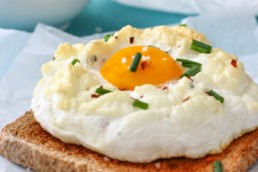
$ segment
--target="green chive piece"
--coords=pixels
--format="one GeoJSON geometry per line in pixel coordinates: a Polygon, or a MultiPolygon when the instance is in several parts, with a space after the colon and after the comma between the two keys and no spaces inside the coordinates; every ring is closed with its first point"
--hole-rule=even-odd
{"type": "Polygon", "coordinates": [[[137,68],[139,64],[142,57],[142,54],[138,52],[135,54],[135,55],[133,60],[131,64],[129,69],[130,69],[131,72],[136,72],[137,70],[137,68]]]}
{"type": "Polygon", "coordinates": [[[197,66],[194,66],[190,68],[184,73],[182,74],[181,78],[185,76],[187,77],[191,77],[194,76],[201,71],[201,66],[199,65],[195,65],[197,66]]]}
{"type": "Polygon", "coordinates": [[[105,89],[101,87],[100,87],[96,89],[95,92],[96,93],[101,94],[99,95],[103,95],[111,92],[110,90],[105,89]]]}
{"type": "Polygon", "coordinates": [[[143,102],[137,99],[133,102],[133,106],[136,107],[140,108],[145,110],[148,109],[149,106],[148,103],[143,102]]]}
{"type": "Polygon", "coordinates": [[[212,90],[210,90],[206,93],[209,95],[214,97],[214,98],[222,103],[224,103],[224,98],[220,95],[214,91],[212,90]]]}
{"type": "Polygon", "coordinates": [[[213,163],[213,172],[223,172],[223,166],[221,162],[222,161],[215,160],[213,163]]]}
{"type": "Polygon", "coordinates": [[[198,65],[201,66],[201,64],[197,62],[185,59],[177,58],[176,61],[181,62],[181,63],[183,67],[187,67],[190,68],[198,65]]]}
{"type": "Polygon", "coordinates": [[[179,24],[179,26],[186,27],[187,27],[187,24],[179,24]]]}
{"type": "Polygon", "coordinates": [[[193,40],[192,44],[191,45],[191,49],[198,52],[202,53],[206,53],[207,54],[211,52],[212,47],[209,45],[196,40],[193,40]]]}
{"type": "Polygon", "coordinates": [[[74,65],[78,62],[79,64],[80,62],[80,60],[76,58],[72,60],[71,64],[74,65]]]}
{"type": "Polygon", "coordinates": [[[104,41],[107,42],[110,38],[111,37],[115,34],[108,34],[104,36],[104,41]]]}
{"type": "Polygon", "coordinates": [[[180,77],[182,78],[183,76],[190,77],[195,75],[201,71],[202,64],[201,64],[197,62],[185,59],[184,59],[179,58],[175,60],[182,63],[180,64],[184,67],[190,68],[180,77]]]}

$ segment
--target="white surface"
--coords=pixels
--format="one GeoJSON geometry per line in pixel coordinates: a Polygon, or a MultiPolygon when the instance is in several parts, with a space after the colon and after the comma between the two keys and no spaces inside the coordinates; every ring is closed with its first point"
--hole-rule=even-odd
{"type": "Polygon", "coordinates": [[[15,56],[16,57],[19,54],[24,47],[30,36],[30,34],[26,32],[16,30],[2,29],[0,27],[0,53],[1,51],[0,58],[0,78],[2,77],[9,67],[13,61],[15,56]]]}
{"type": "MultiPolygon", "coordinates": [[[[5,73],[3,78],[0,77],[0,128],[23,114],[30,106],[30,101],[35,83],[41,77],[40,70],[40,66],[45,62],[51,59],[53,54],[59,43],[64,42],[68,42],[72,43],[79,42],[87,42],[90,38],[85,36],[85,39],[77,38],[50,27],[39,25],[35,31],[31,36],[24,34],[22,40],[17,36],[16,42],[21,41],[21,44],[25,44],[27,38],[30,36],[29,40],[24,48],[12,63],[11,67],[6,67],[9,71],[5,73]]],[[[201,15],[195,18],[191,18],[187,20],[189,26],[194,26],[198,29],[199,28],[206,34],[213,44],[218,46],[223,44],[223,49],[228,50],[233,53],[237,53],[240,57],[240,61],[244,63],[247,71],[255,80],[258,84],[258,74],[257,67],[258,63],[257,34],[255,34],[255,30],[257,30],[257,24],[254,24],[253,18],[250,13],[240,14],[235,9],[230,15],[226,15],[222,11],[215,13],[201,15]],[[241,22],[228,22],[238,18],[242,17],[245,23],[244,26],[241,22]],[[205,18],[211,19],[211,23],[201,22],[205,18]],[[246,48],[249,47],[248,50],[238,52],[237,50],[246,48]],[[221,26],[221,29],[215,29],[214,26],[221,26]],[[239,27],[242,29],[234,29],[239,27]],[[209,25],[212,23],[212,27],[209,25]]],[[[0,157],[0,172],[14,171],[26,171],[26,169],[22,169],[0,157]]],[[[249,171],[253,172],[258,171],[258,166],[249,171]]],[[[5,39],[1,35],[1,43],[5,39]]],[[[248,7],[244,10],[252,11],[248,7]]],[[[2,54],[5,50],[0,49],[2,54]]],[[[1,60],[6,57],[1,56],[1,60]]],[[[100,35],[96,35],[92,37],[97,37],[100,35]]],[[[17,32],[12,33],[17,35],[17,32]]],[[[8,40],[9,36],[5,38],[8,40]]],[[[14,45],[10,45],[11,48],[14,45]]]]}

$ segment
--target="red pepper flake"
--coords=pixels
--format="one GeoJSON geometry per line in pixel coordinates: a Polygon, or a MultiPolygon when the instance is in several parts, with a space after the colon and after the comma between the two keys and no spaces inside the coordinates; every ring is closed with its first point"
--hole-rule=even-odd
{"type": "Polygon", "coordinates": [[[168,88],[169,87],[165,86],[161,88],[163,90],[167,90],[168,88]]]}
{"type": "Polygon", "coordinates": [[[144,69],[149,66],[151,63],[149,60],[148,61],[144,61],[140,63],[142,70],[146,70],[144,69]]]}
{"type": "Polygon", "coordinates": [[[206,162],[209,163],[210,163],[216,160],[216,157],[210,156],[206,158],[206,162]]]}
{"type": "Polygon", "coordinates": [[[134,37],[130,37],[130,43],[131,45],[134,41],[134,37]]]}
{"type": "Polygon", "coordinates": [[[187,78],[193,82],[193,79],[191,77],[187,77],[187,78]]]}
{"type": "Polygon", "coordinates": [[[119,88],[120,91],[124,91],[128,89],[125,87],[121,88],[119,88]]]}
{"type": "Polygon", "coordinates": [[[187,98],[183,99],[183,103],[184,102],[188,101],[191,97],[189,95],[187,98]]]}
{"type": "Polygon", "coordinates": [[[231,65],[236,68],[237,66],[237,62],[234,58],[233,60],[232,58],[231,65]]]}
{"type": "Polygon", "coordinates": [[[101,96],[98,94],[91,94],[91,98],[97,98],[101,96]]]}

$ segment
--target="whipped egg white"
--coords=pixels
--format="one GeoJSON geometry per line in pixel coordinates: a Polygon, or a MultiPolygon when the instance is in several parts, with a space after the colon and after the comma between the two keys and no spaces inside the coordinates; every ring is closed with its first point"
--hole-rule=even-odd
{"type": "Polygon", "coordinates": [[[124,161],[137,162],[149,162],[161,158],[181,157],[198,158],[207,155],[221,152],[234,139],[258,127],[258,86],[245,72],[243,64],[238,61],[236,57],[217,48],[213,48],[210,54],[194,52],[190,47],[193,39],[208,43],[205,36],[189,28],[180,26],[170,27],[162,26],[141,30],[127,26],[114,34],[106,43],[103,39],[92,41],[86,45],[79,44],[71,45],[65,43],[60,45],[55,54],[55,58],[42,66],[43,77],[37,84],[35,88],[31,107],[36,119],[49,133],[65,142],[79,144],[112,158],[124,161]],[[121,49],[132,45],[155,46],[168,53],[173,59],[182,58],[197,62],[202,64],[201,71],[190,78],[186,77],[169,81],[160,85],[144,84],[136,87],[132,90],[122,90],[108,82],[100,75],[99,70],[112,54],[121,49]],[[145,110],[132,105],[135,99],[148,103],[149,107],[145,110]],[[223,103],[207,93],[209,90],[213,90],[224,98],[223,103]],[[102,95],[97,95],[95,91],[100,87],[107,89],[112,92],[102,95]],[[79,63],[72,64],[73,59],[78,59],[79,63]],[[236,61],[237,65],[232,65],[232,60],[236,61]]]}

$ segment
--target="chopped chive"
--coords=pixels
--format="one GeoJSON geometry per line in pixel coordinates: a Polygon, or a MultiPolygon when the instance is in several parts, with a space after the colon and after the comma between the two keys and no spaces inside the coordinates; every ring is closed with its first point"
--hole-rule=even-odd
{"type": "Polygon", "coordinates": [[[213,162],[213,172],[223,172],[223,166],[221,162],[222,161],[216,160],[213,162]]]}
{"type": "Polygon", "coordinates": [[[183,74],[181,77],[182,78],[183,76],[190,77],[195,75],[201,71],[202,64],[201,64],[197,62],[185,59],[178,58],[177,60],[176,58],[176,61],[181,62],[182,66],[184,67],[188,67],[189,69],[184,73],[183,74]]]}
{"type": "Polygon", "coordinates": [[[187,27],[187,24],[179,24],[179,26],[186,27],[187,27]]]}
{"type": "Polygon", "coordinates": [[[101,95],[102,95],[112,92],[109,90],[105,89],[101,87],[100,87],[96,89],[95,92],[101,95]]]}
{"type": "Polygon", "coordinates": [[[192,44],[191,45],[191,49],[198,52],[203,53],[207,53],[207,54],[211,52],[212,47],[209,45],[196,40],[193,40],[192,44]]]}
{"type": "Polygon", "coordinates": [[[149,106],[148,103],[143,102],[137,99],[135,101],[134,99],[133,106],[136,107],[146,110],[147,109],[148,109],[149,106]]]}
{"type": "Polygon", "coordinates": [[[115,34],[108,34],[104,36],[104,41],[107,42],[110,38],[111,37],[115,34]]]}
{"type": "Polygon", "coordinates": [[[76,58],[72,60],[71,64],[74,65],[78,62],[79,64],[80,62],[80,60],[76,58]]]}
{"type": "Polygon", "coordinates": [[[214,98],[222,103],[224,103],[224,98],[214,91],[212,90],[210,90],[206,93],[209,95],[214,97],[214,98]]]}
{"type": "Polygon", "coordinates": [[[56,57],[54,56],[53,55],[52,60],[55,61],[56,57]]]}
{"type": "Polygon", "coordinates": [[[139,64],[142,57],[142,54],[138,52],[135,54],[135,55],[133,60],[131,64],[129,69],[130,69],[131,72],[136,72],[137,70],[137,68],[139,64]]]}
{"type": "Polygon", "coordinates": [[[181,63],[183,67],[187,67],[190,68],[198,65],[201,66],[201,64],[197,62],[185,59],[177,58],[176,61],[181,62],[181,63]]]}
{"type": "Polygon", "coordinates": [[[198,65],[194,66],[190,68],[184,73],[182,74],[181,78],[185,76],[188,77],[194,76],[195,75],[201,71],[201,65],[198,65]]]}

